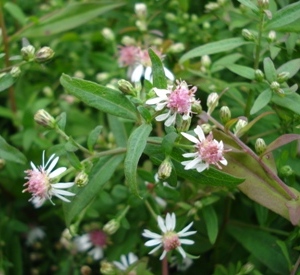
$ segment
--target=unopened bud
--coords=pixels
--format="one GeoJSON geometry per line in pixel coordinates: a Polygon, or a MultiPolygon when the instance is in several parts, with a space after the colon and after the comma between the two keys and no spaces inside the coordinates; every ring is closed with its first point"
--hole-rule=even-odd
{"type": "Polygon", "coordinates": [[[276,39],[276,32],[272,30],[272,31],[269,32],[268,37],[268,41],[270,42],[274,42],[276,39]]]}
{"type": "Polygon", "coordinates": [[[207,99],[208,113],[211,114],[215,108],[216,107],[218,106],[219,101],[219,97],[217,93],[215,92],[214,92],[210,94],[209,95],[207,99]]]}
{"type": "Polygon", "coordinates": [[[242,36],[246,39],[244,40],[250,41],[254,41],[255,39],[255,37],[253,33],[252,33],[247,29],[243,29],[242,32],[242,36]]]}
{"type": "Polygon", "coordinates": [[[115,36],[113,32],[110,28],[103,28],[101,32],[104,38],[109,41],[113,41],[115,40],[115,36]]]}
{"type": "Polygon", "coordinates": [[[255,79],[260,82],[264,80],[264,74],[261,70],[257,69],[256,71],[255,69],[255,79]]]}
{"type": "Polygon", "coordinates": [[[45,127],[50,128],[55,128],[56,122],[56,121],[48,112],[43,109],[39,109],[34,116],[34,120],[39,124],[45,127]]]}
{"type": "Polygon", "coordinates": [[[189,130],[191,123],[191,117],[187,118],[189,119],[183,120],[181,116],[177,116],[176,121],[176,128],[178,132],[187,132],[189,130]]]}
{"type": "Polygon", "coordinates": [[[172,170],[172,164],[169,158],[166,158],[160,165],[158,169],[158,177],[160,180],[164,180],[170,177],[172,170]]]}
{"type": "Polygon", "coordinates": [[[105,72],[101,73],[96,74],[96,79],[99,83],[100,82],[107,80],[110,76],[110,74],[105,72]]]}
{"type": "Polygon", "coordinates": [[[199,101],[197,101],[193,103],[192,106],[192,113],[197,114],[201,114],[202,112],[202,107],[199,101]]]}
{"type": "Polygon", "coordinates": [[[207,12],[214,11],[220,8],[219,4],[214,2],[209,2],[209,3],[205,5],[205,9],[207,12]]]}
{"type": "Polygon", "coordinates": [[[283,73],[279,73],[277,77],[277,81],[280,83],[283,83],[287,81],[290,77],[290,73],[288,72],[281,72],[283,73]]]}
{"type": "Polygon", "coordinates": [[[255,143],[255,150],[258,155],[260,155],[265,152],[265,151],[267,147],[265,142],[262,138],[258,138],[255,143]]]}
{"type": "Polygon", "coordinates": [[[134,9],[136,14],[138,18],[146,18],[147,14],[147,8],[146,4],[142,3],[136,3],[134,9]]]}
{"type": "Polygon", "coordinates": [[[120,226],[120,222],[118,221],[119,220],[113,219],[111,220],[107,223],[104,225],[103,230],[103,231],[109,235],[111,235],[115,233],[119,228],[120,226]]]}
{"type": "Polygon", "coordinates": [[[0,170],[1,170],[5,167],[6,163],[6,161],[4,159],[0,158],[0,170]]]}
{"type": "Polygon", "coordinates": [[[234,130],[234,132],[237,136],[243,127],[244,128],[248,123],[247,121],[243,119],[239,119],[236,124],[234,130]]]}
{"type": "Polygon", "coordinates": [[[251,263],[245,263],[247,264],[243,265],[239,273],[242,274],[248,274],[254,270],[255,266],[251,263]]]}
{"type": "Polygon", "coordinates": [[[84,171],[82,171],[76,176],[75,181],[76,186],[81,187],[85,186],[88,182],[88,174],[84,171]]]}
{"type": "Polygon", "coordinates": [[[101,274],[108,275],[113,275],[117,274],[114,268],[113,264],[110,264],[112,263],[105,261],[107,260],[103,260],[102,262],[101,260],[101,265],[100,270],[101,274]]]}
{"type": "Polygon", "coordinates": [[[203,23],[203,29],[210,29],[211,25],[210,22],[206,21],[203,23]]]}
{"type": "Polygon", "coordinates": [[[175,22],[177,18],[175,14],[173,13],[167,13],[166,12],[165,19],[169,21],[174,21],[175,22]]]}
{"type": "Polygon", "coordinates": [[[262,9],[267,9],[269,6],[269,0],[257,0],[257,2],[258,6],[262,9]]]}
{"type": "Polygon", "coordinates": [[[288,165],[284,165],[286,166],[282,166],[280,169],[280,174],[283,176],[287,177],[293,175],[294,173],[293,169],[288,165]]]}
{"type": "Polygon", "coordinates": [[[81,267],[80,270],[80,274],[83,275],[88,275],[92,274],[92,270],[89,266],[85,265],[81,267]]]}
{"type": "Polygon", "coordinates": [[[280,88],[280,84],[278,82],[274,81],[270,84],[270,88],[274,91],[277,92],[280,88]]]}
{"type": "Polygon", "coordinates": [[[147,29],[147,27],[146,22],[139,20],[137,20],[136,23],[137,28],[141,31],[146,31],[147,29]]]}
{"type": "Polygon", "coordinates": [[[210,59],[209,55],[203,55],[201,58],[201,64],[205,67],[207,68],[210,67],[211,63],[211,59],[210,59]]]}
{"type": "Polygon", "coordinates": [[[28,46],[22,47],[21,52],[22,56],[25,61],[30,61],[34,60],[35,56],[34,57],[35,51],[35,47],[31,45],[26,45],[28,46]]]}
{"type": "Polygon", "coordinates": [[[40,63],[41,63],[45,62],[49,60],[53,57],[55,53],[54,52],[51,48],[46,46],[47,47],[41,47],[43,48],[39,49],[35,55],[35,60],[40,63]]]}
{"type": "Polygon", "coordinates": [[[231,112],[228,106],[222,106],[220,110],[220,118],[223,124],[226,124],[231,118],[231,112]]]}
{"type": "Polygon", "coordinates": [[[74,77],[82,79],[84,79],[85,75],[82,71],[78,70],[74,72],[74,77]]]}
{"type": "Polygon", "coordinates": [[[168,48],[168,52],[171,53],[178,53],[182,52],[185,48],[184,44],[182,43],[176,43],[172,45],[168,48]]]}
{"type": "Polygon", "coordinates": [[[136,44],[136,43],[135,39],[129,36],[124,36],[121,41],[122,44],[126,46],[131,46],[136,44]]]}
{"type": "Polygon", "coordinates": [[[19,67],[15,66],[13,67],[12,68],[10,72],[12,76],[12,77],[16,78],[20,75],[21,71],[19,67]]]}
{"type": "Polygon", "coordinates": [[[131,95],[135,96],[136,94],[136,90],[130,82],[123,79],[122,79],[118,81],[118,84],[119,88],[124,94],[131,95]]]}
{"type": "Polygon", "coordinates": [[[210,133],[212,129],[212,126],[210,124],[204,123],[206,124],[201,124],[201,127],[204,133],[205,135],[206,133],[206,135],[210,133]]]}

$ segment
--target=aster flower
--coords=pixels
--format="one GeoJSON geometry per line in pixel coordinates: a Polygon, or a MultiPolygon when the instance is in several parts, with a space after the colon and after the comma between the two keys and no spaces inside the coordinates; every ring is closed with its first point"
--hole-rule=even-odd
{"type": "Polygon", "coordinates": [[[183,258],[186,258],[186,253],[183,249],[181,245],[183,244],[190,245],[194,244],[194,241],[187,239],[182,238],[196,233],[196,231],[188,231],[194,223],[192,222],[182,230],[178,232],[175,231],[176,223],[176,217],[174,213],[171,214],[167,213],[165,220],[159,215],[157,218],[158,225],[161,231],[161,235],[150,231],[146,229],[144,231],[142,234],[144,237],[152,239],[145,243],[145,246],[157,246],[149,252],[150,255],[162,247],[164,251],[160,257],[160,261],[164,258],[169,251],[176,249],[181,254],[183,258]]]}
{"type": "Polygon", "coordinates": [[[71,201],[63,196],[74,196],[75,194],[65,190],[62,190],[70,187],[74,185],[74,182],[58,183],[53,183],[57,177],[61,175],[67,168],[63,167],[58,168],[52,171],[56,165],[60,157],[55,157],[55,154],[51,155],[48,161],[45,164],[45,151],[43,151],[42,162],[42,166],[37,166],[31,162],[32,169],[24,171],[28,175],[24,178],[28,180],[24,185],[27,188],[22,191],[24,192],[28,192],[32,194],[30,201],[34,204],[35,207],[40,207],[44,203],[46,199],[50,200],[53,205],[52,196],[55,196],[62,200],[66,202],[70,202],[71,201]]]}
{"type": "Polygon", "coordinates": [[[116,261],[113,261],[114,265],[120,270],[123,271],[127,270],[128,267],[134,263],[138,261],[138,258],[134,253],[130,252],[129,254],[125,256],[126,255],[121,255],[121,260],[120,262],[116,261]]]}
{"type": "Polygon", "coordinates": [[[98,260],[102,258],[103,258],[103,248],[105,248],[107,243],[107,236],[104,231],[100,230],[94,230],[90,232],[82,235],[75,238],[74,241],[76,247],[79,252],[84,252],[88,251],[88,254],[93,257],[94,260],[98,260]]]}
{"type": "Polygon", "coordinates": [[[26,243],[28,246],[31,246],[38,241],[43,239],[46,235],[46,234],[42,228],[37,226],[35,226],[31,228],[27,234],[27,238],[26,243]]]}
{"type": "Polygon", "coordinates": [[[157,97],[147,100],[145,104],[152,105],[156,105],[155,108],[156,111],[160,111],[167,108],[167,112],[156,116],[156,121],[165,121],[164,125],[169,126],[175,124],[177,115],[181,115],[183,120],[187,120],[190,118],[192,111],[192,104],[200,102],[195,99],[195,93],[197,89],[195,86],[190,89],[185,81],[178,82],[175,89],[173,91],[171,86],[167,89],[161,89],[155,88],[153,89],[157,96],[157,97]]]}
{"type": "Polygon", "coordinates": [[[181,164],[185,165],[185,170],[196,169],[199,173],[209,168],[210,164],[216,165],[219,169],[223,169],[218,162],[224,165],[227,165],[227,161],[224,157],[223,154],[229,150],[224,150],[224,146],[222,141],[218,142],[217,140],[213,139],[213,136],[211,132],[206,138],[201,127],[197,126],[194,130],[198,137],[198,139],[190,134],[185,133],[181,133],[184,137],[196,144],[195,147],[197,152],[191,153],[187,153],[183,154],[183,157],[188,158],[194,158],[193,160],[185,161],[181,162],[181,164]]]}

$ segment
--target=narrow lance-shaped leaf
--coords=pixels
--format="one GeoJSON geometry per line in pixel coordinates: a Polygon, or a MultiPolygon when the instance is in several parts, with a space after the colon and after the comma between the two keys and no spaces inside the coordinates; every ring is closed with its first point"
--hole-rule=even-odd
{"type": "Polygon", "coordinates": [[[253,43],[244,40],[241,38],[228,38],[230,39],[225,39],[220,41],[214,42],[209,43],[198,47],[193,49],[190,51],[184,54],[180,59],[180,63],[182,63],[187,60],[195,57],[199,57],[205,55],[214,54],[216,53],[228,51],[236,48],[243,45],[253,43]]]}
{"type": "Polygon", "coordinates": [[[153,80],[153,86],[160,89],[166,89],[167,87],[167,81],[166,79],[163,65],[160,59],[151,48],[150,48],[148,52],[151,59],[152,64],[153,80]]]}
{"type": "Polygon", "coordinates": [[[8,144],[4,138],[0,136],[0,158],[17,163],[21,164],[25,164],[26,162],[26,158],[19,150],[12,146],[8,144]]]}
{"type": "Polygon", "coordinates": [[[132,120],[138,120],[138,112],[136,108],[133,104],[125,95],[118,91],[107,87],[96,84],[96,83],[77,78],[73,78],[67,75],[63,74],[60,79],[62,86],[69,92],[81,100],[88,105],[97,108],[97,109],[110,114],[124,118],[132,120]]]}
{"type": "Polygon", "coordinates": [[[298,2],[288,5],[283,8],[275,13],[273,16],[272,20],[271,20],[266,24],[266,28],[269,30],[276,30],[297,20],[300,19],[300,3],[298,0],[298,2]]]}
{"type": "Polygon", "coordinates": [[[277,74],[276,70],[272,61],[269,57],[266,57],[263,62],[264,68],[264,72],[267,80],[271,83],[277,79],[277,74]]]}
{"type": "Polygon", "coordinates": [[[90,175],[88,184],[78,192],[74,198],[72,199],[70,203],[64,203],[63,205],[66,223],[69,226],[77,215],[87,207],[98,194],[103,187],[106,182],[112,177],[116,169],[121,162],[124,158],[124,155],[117,155],[112,157],[110,156],[102,158],[96,163],[92,170],[90,175]]]}
{"type": "Polygon", "coordinates": [[[5,75],[0,78],[0,92],[1,92],[7,89],[14,84],[14,79],[10,73],[6,73],[5,75]]]}
{"type": "Polygon", "coordinates": [[[272,92],[269,88],[265,90],[260,94],[259,95],[255,101],[250,111],[251,116],[252,115],[259,111],[269,103],[271,99],[272,95],[272,92]]]}
{"type": "Polygon", "coordinates": [[[205,222],[204,220],[206,226],[209,239],[212,245],[213,244],[215,243],[218,233],[218,219],[215,211],[213,207],[209,205],[202,209],[202,211],[204,218],[205,222]]]}
{"type": "Polygon", "coordinates": [[[235,64],[231,64],[226,66],[228,69],[236,74],[248,79],[252,80],[255,79],[255,70],[249,67],[244,66],[235,64]]]}
{"type": "Polygon", "coordinates": [[[289,61],[286,63],[282,65],[277,69],[277,73],[280,74],[278,73],[288,72],[290,74],[289,77],[290,78],[297,74],[300,68],[300,58],[296,59],[289,61]]]}
{"type": "Polygon", "coordinates": [[[266,154],[280,147],[293,141],[298,140],[300,139],[300,135],[298,134],[285,134],[281,136],[267,146],[266,150],[262,155],[266,154]]]}
{"type": "Polygon", "coordinates": [[[133,131],[128,140],[127,152],[124,164],[124,170],[126,181],[130,188],[132,193],[138,196],[138,185],[136,177],[137,172],[137,168],[139,160],[145,148],[147,141],[147,139],[153,127],[149,124],[142,124],[137,128],[133,131]]]}

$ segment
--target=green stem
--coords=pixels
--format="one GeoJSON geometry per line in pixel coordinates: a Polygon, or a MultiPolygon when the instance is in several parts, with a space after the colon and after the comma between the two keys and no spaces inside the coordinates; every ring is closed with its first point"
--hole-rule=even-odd
{"type": "Polygon", "coordinates": [[[300,264],[300,256],[299,256],[294,266],[293,265],[293,269],[291,271],[290,275],[296,275],[296,273],[300,264]]]}
{"type": "Polygon", "coordinates": [[[151,214],[156,221],[157,219],[157,215],[153,209],[150,204],[147,200],[145,200],[145,204],[151,214]]]}
{"type": "MultiPolygon", "coordinates": [[[[264,23],[264,17],[265,15],[263,10],[261,10],[260,13],[259,23],[258,32],[258,36],[256,45],[255,52],[254,69],[257,70],[259,66],[260,58],[261,45],[262,35],[264,23]]],[[[245,115],[248,119],[250,115],[251,106],[255,96],[255,92],[252,88],[249,92],[245,109],[245,115]]]]}

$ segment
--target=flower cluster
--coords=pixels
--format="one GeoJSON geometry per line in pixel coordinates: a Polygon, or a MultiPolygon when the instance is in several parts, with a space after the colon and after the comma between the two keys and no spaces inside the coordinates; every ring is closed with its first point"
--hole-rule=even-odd
{"type": "MultiPolygon", "coordinates": [[[[123,46],[119,47],[119,55],[118,62],[121,67],[128,67],[128,78],[130,78],[131,82],[137,82],[141,81],[142,77],[151,82],[152,82],[152,75],[151,60],[148,53],[148,49],[143,49],[137,46],[131,45],[123,46]]],[[[172,81],[174,81],[174,77],[172,73],[168,69],[164,67],[165,76],[172,81]]],[[[161,59],[164,59],[162,54],[158,49],[153,49],[157,56],[161,59]]]]}
{"type": "Polygon", "coordinates": [[[167,89],[163,89],[153,88],[154,92],[156,93],[157,97],[147,100],[145,104],[152,105],[156,105],[155,108],[156,111],[160,111],[166,109],[167,112],[159,115],[154,118],[158,121],[165,121],[165,126],[170,126],[176,124],[176,115],[181,115],[183,120],[187,120],[190,118],[192,111],[192,105],[200,102],[195,99],[195,93],[197,89],[195,86],[190,89],[185,81],[180,81],[182,82],[177,81],[177,85],[174,90],[171,86],[167,89]]]}
{"type": "Polygon", "coordinates": [[[187,239],[183,239],[182,237],[189,236],[196,233],[196,231],[188,231],[194,223],[192,222],[182,230],[178,232],[175,231],[176,223],[176,217],[174,213],[171,214],[167,213],[165,220],[159,215],[157,218],[158,225],[161,231],[161,235],[150,231],[146,229],[144,231],[142,234],[144,237],[152,239],[145,243],[145,246],[157,246],[148,253],[151,254],[158,250],[159,248],[163,247],[163,252],[159,259],[161,260],[166,256],[167,252],[171,251],[176,249],[181,254],[183,258],[186,258],[186,253],[183,249],[181,245],[183,244],[190,245],[194,244],[194,241],[187,239]]]}
{"type": "Polygon", "coordinates": [[[55,154],[51,155],[48,161],[45,164],[45,152],[43,152],[42,161],[42,166],[35,166],[35,164],[31,162],[32,169],[24,171],[28,175],[24,178],[28,180],[24,185],[27,188],[22,191],[32,193],[32,198],[28,201],[32,201],[35,207],[39,207],[48,199],[54,204],[52,201],[52,196],[55,196],[62,200],[66,202],[70,202],[71,201],[63,196],[74,196],[75,194],[68,191],[62,190],[70,187],[74,185],[74,182],[58,183],[53,183],[57,177],[61,175],[67,168],[63,167],[57,168],[56,170],[52,171],[56,165],[60,157],[55,157],[55,154]]]}
{"type": "Polygon", "coordinates": [[[181,134],[186,138],[195,144],[196,152],[192,153],[187,153],[183,154],[184,157],[189,158],[194,158],[193,160],[185,161],[181,162],[181,164],[185,165],[185,170],[196,169],[199,173],[209,168],[210,164],[216,165],[219,169],[223,169],[222,168],[219,163],[219,162],[224,165],[227,165],[227,160],[224,158],[223,153],[229,151],[224,149],[223,141],[218,142],[217,140],[213,139],[213,136],[211,132],[209,134],[206,138],[201,127],[197,126],[194,130],[198,137],[198,139],[192,135],[182,132],[181,134]]]}

